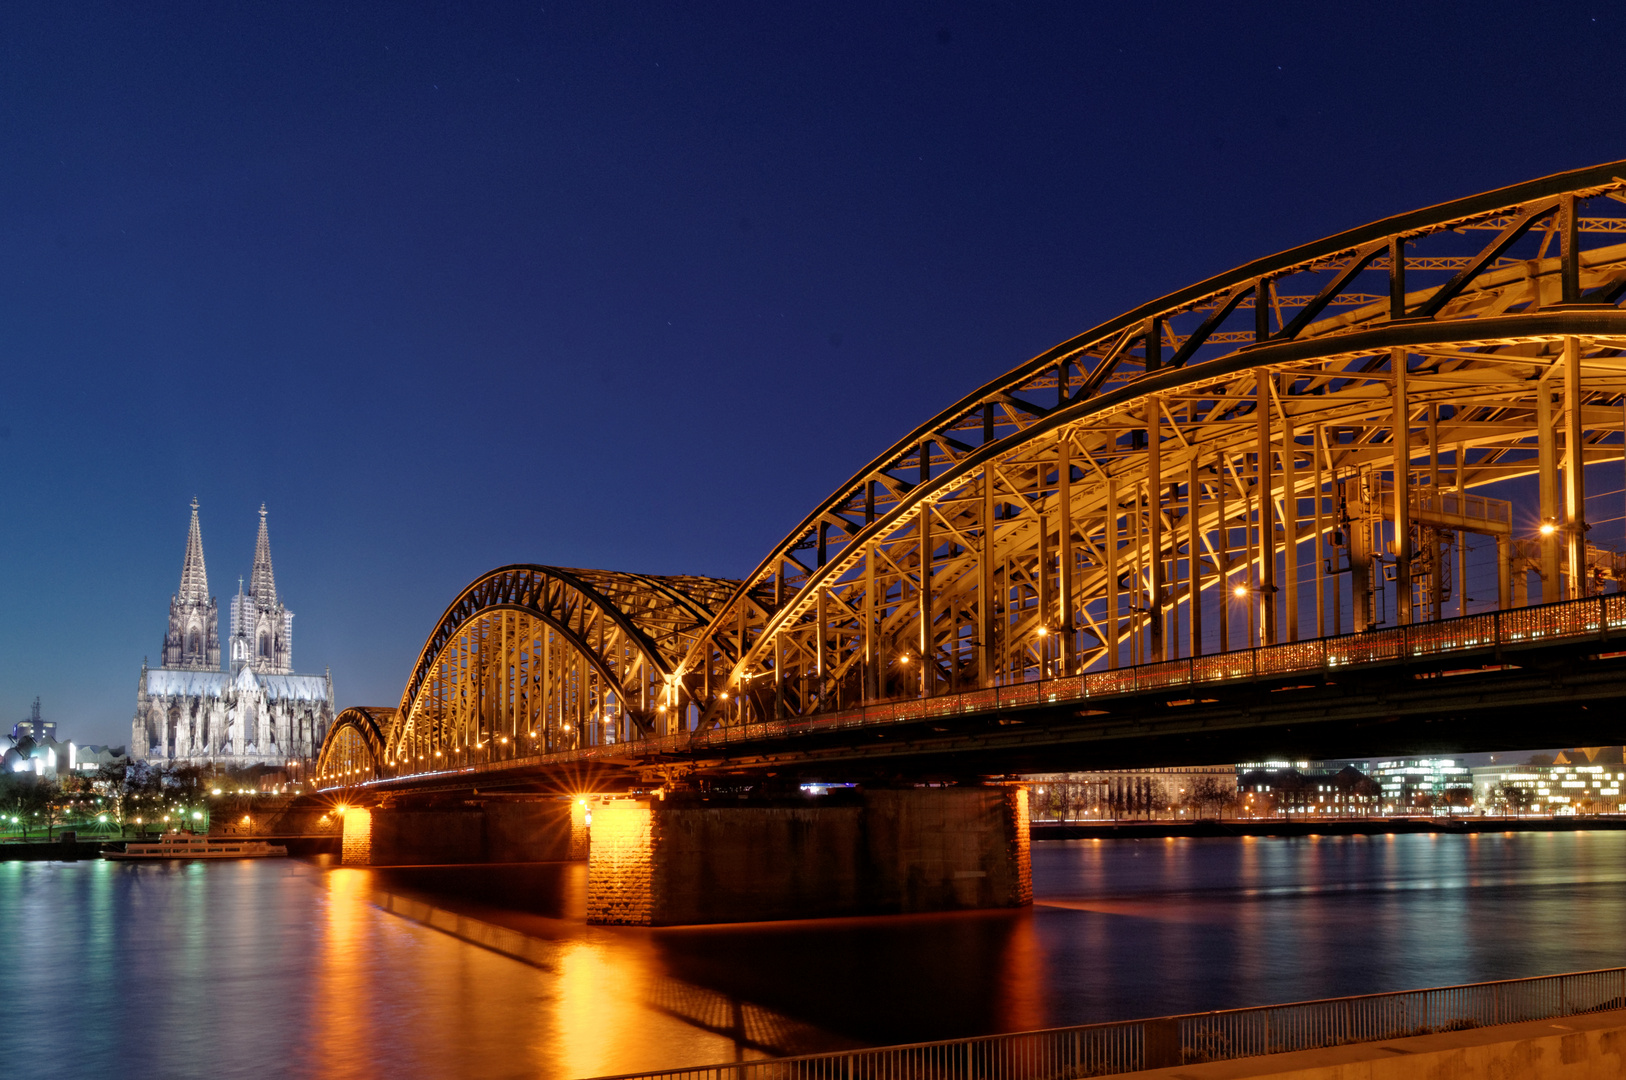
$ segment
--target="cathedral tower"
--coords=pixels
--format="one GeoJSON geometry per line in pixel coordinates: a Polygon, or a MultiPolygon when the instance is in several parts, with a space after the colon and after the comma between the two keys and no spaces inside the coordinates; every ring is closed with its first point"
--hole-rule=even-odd
{"type": "Polygon", "coordinates": [[[197,498],[191,501],[191,519],[179,590],[172,598],[168,631],[163,648],[163,666],[171,669],[194,670],[220,670],[217,602],[209,593],[201,536],[197,498]]]}
{"type": "Polygon", "coordinates": [[[231,603],[231,670],[235,673],[245,666],[260,674],[292,674],[291,645],[293,615],[278,601],[270,552],[265,506],[262,502],[254,562],[246,595],[240,582],[238,594],[231,603]]]}

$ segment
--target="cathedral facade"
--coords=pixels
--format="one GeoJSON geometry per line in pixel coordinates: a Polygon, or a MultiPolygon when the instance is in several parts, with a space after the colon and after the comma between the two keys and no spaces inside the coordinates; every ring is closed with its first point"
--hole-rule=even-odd
{"type": "Polygon", "coordinates": [[[241,580],[231,605],[226,667],[222,665],[217,601],[209,592],[197,503],[194,499],[179,591],[173,596],[160,667],[142,666],[130,751],[134,759],[222,765],[281,765],[315,756],[335,712],[331,677],[295,674],[292,661],[293,615],[278,598],[272,567],[265,508],[262,504],[254,561],[246,592],[241,580]]]}

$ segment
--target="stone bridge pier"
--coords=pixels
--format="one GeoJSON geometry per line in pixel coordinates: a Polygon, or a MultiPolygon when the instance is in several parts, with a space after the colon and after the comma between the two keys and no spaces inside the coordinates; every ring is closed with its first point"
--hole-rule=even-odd
{"type": "Polygon", "coordinates": [[[1024,906],[1032,901],[1027,789],[989,786],[859,790],[838,788],[819,798],[752,801],[682,795],[605,800],[594,807],[589,863],[588,920],[595,923],[658,926],[1024,906]]]}
{"type": "Polygon", "coordinates": [[[342,864],[367,866],[584,860],[588,855],[587,808],[583,801],[554,798],[513,798],[477,797],[446,805],[412,805],[348,806],[343,812],[342,864]]]}
{"type": "Polygon", "coordinates": [[[744,799],[679,792],[662,797],[479,797],[446,802],[348,807],[343,812],[343,865],[380,866],[588,860],[588,920],[593,923],[658,926],[1015,907],[1031,903],[1028,794],[1018,785],[832,790],[824,796],[744,799]]]}

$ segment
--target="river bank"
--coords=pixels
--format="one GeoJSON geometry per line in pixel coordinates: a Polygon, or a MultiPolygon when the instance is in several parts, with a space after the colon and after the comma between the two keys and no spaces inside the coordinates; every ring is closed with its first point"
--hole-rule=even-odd
{"type": "MultiPolygon", "coordinates": [[[[0,861],[78,860],[99,858],[102,852],[108,850],[123,850],[125,844],[138,838],[103,840],[65,839],[29,841],[14,841],[0,842],[0,861]]],[[[290,856],[307,857],[325,854],[338,855],[341,844],[340,837],[324,835],[320,836],[271,836],[254,838],[287,847],[290,856]]],[[[147,841],[157,840],[157,836],[148,836],[147,841]]]]}
{"type": "Polygon", "coordinates": [[[1034,841],[1077,839],[1270,836],[1289,837],[1316,835],[1349,836],[1426,833],[1466,834],[1472,833],[1618,831],[1626,830],[1626,817],[1533,817],[1515,818],[1487,817],[1439,818],[1398,818],[1330,819],[1259,819],[1086,822],[1032,822],[1031,837],[1034,841]]]}

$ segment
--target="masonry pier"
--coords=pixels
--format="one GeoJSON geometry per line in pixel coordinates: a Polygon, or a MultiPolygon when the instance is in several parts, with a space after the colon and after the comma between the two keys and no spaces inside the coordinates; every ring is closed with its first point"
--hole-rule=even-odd
{"type": "Polygon", "coordinates": [[[665,799],[633,798],[604,801],[594,809],[589,865],[588,920],[595,923],[657,926],[1024,906],[1032,901],[1027,791],[1018,787],[942,787],[868,790],[835,789],[821,798],[749,801],[677,795],[665,799]]]}
{"type": "Polygon", "coordinates": [[[558,861],[586,859],[588,848],[585,804],[578,800],[487,797],[463,800],[447,805],[348,807],[343,814],[343,864],[348,865],[414,865],[558,861]]]}

